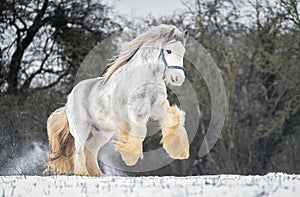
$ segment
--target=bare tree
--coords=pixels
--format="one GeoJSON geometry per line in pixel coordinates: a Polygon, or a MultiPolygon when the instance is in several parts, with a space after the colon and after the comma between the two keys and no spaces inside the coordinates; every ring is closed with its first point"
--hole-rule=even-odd
{"type": "Polygon", "coordinates": [[[0,82],[1,91],[10,94],[16,94],[19,92],[27,92],[30,88],[43,89],[53,87],[68,76],[74,76],[78,68],[80,63],[91,48],[99,41],[111,34],[122,29],[110,16],[110,8],[100,3],[89,0],[79,1],[75,0],[69,1],[51,1],[47,0],[41,1],[23,0],[17,1],[5,0],[0,3],[1,11],[0,26],[1,38],[1,74],[3,77],[0,82]]]}

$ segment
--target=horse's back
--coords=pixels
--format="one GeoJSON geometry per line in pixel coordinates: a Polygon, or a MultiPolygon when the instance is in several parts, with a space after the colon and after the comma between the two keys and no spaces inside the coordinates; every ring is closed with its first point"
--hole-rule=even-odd
{"type": "Polygon", "coordinates": [[[88,93],[92,90],[93,86],[99,83],[105,82],[103,81],[106,80],[102,77],[96,77],[98,78],[94,78],[86,79],[78,83],[73,89],[71,93],[76,94],[84,93],[84,94],[88,93]]]}

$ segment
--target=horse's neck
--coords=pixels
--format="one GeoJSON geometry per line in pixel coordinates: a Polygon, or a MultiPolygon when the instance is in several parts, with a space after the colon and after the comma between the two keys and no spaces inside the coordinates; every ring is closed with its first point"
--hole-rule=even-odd
{"type": "Polygon", "coordinates": [[[121,83],[125,83],[131,86],[142,83],[147,83],[147,81],[153,81],[164,84],[163,78],[164,66],[161,61],[160,64],[158,59],[159,51],[159,47],[155,45],[149,46],[142,46],[130,60],[123,66],[118,69],[112,76],[112,78],[109,83],[110,89],[113,89],[117,84],[121,83]],[[127,83],[132,83],[130,84],[127,83]]]}
{"type": "Polygon", "coordinates": [[[155,48],[147,46],[144,46],[140,48],[132,58],[132,61],[129,62],[129,64],[135,64],[132,66],[137,66],[141,64],[145,65],[146,64],[150,64],[157,63],[157,58],[156,59],[155,56],[157,57],[157,51],[159,51],[155,48]]]}
{"type": "Polygon", "coordinates": [[[142,46],[127,64],[126,67],[129,68],[133,68],[137,70],[134,72],[143,73],[147,73],[147,75],[151,75],[154,78],[162,79],[164,67],[163,66],[159,60],[158,56],[159,54],[159,47],[154,45],[150,46],[142,46]],[[142,71],[144,72],[139,72],[142,71]]]}

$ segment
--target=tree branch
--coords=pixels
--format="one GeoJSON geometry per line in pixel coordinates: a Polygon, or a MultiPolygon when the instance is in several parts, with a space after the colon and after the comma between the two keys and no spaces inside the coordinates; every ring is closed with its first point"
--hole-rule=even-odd
{"type": "Polygon", "coordinates": [[[51,36],[49,36],[46,40],[45,44],[43,48],[43,52],[46,54],[40,65],[39,69],[33,73],[28,77],[27,78],[20,89],[22,91],[23,91],[29,88],[31,83],[35,76],[43,72],[44,71],[44,66],[46,62],[50,56],[52,54],[55,43],[54,40],[50,48],[50,51],[48,53],[46,52],[47,50],[48,43],[51,38],[51,36]]]}
{"type": "Polygon", "coordinates": [[[18,90],[18,78],[19,72],[21,68],[21,61],[23,57],[25,51],[32,41],[38,31],[45,23],[41,23],[41,21],[46,11],[48,4],[48,0],[45,0],[41,9],[42,10],[39,10],[37,15],[34,20],[32,25],[30,26],[26,32],[26,36],[22,39],[19,28],[16,24],[14,25],[17,29],[18,40],[17,41],[17,47],[14,53],[13,53],[9,67],[10,68],[8,74],[7,78],[8,86],[8,93],[11,94],[16,94],[18,90]]]}
{"type": "Polygon", "coordinates": [[[45,86],[41,86],[41,87],[34,88],[34,90],[43,90],[51,88],[58,84],[61,80],[62,78],[68,75],[71,68],[71,67],[70,65],[66,71],[65,70],[63,74],[59,75],[59,77],[53,82],[45,86]]]}

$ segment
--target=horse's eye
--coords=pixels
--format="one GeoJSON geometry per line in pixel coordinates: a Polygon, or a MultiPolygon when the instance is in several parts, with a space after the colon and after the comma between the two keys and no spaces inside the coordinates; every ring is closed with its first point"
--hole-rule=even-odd
{"type": "Polygon", "coordinates": [[[167,53],[170,54],[173,52],[170,50],[166,50],[167,53]]]}

